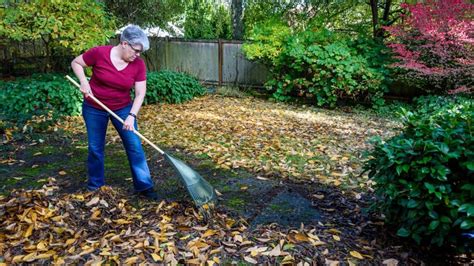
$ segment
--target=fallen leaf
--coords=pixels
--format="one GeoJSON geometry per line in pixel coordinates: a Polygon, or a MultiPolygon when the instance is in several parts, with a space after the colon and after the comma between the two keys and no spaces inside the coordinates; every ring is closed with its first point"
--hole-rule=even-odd
{"type": "Polygon", "coordinates": [[[156,262],[161,261],[163,260],[161,256],[155,253],[152,253],[151,255],[154,261],[156,262]]]}
{"type": "Polygon", "coordinates": [[[250,257],[246,256],[245,255],[244,260],[252,264],[257,264],[258,262],[254,259],[250,257]]]}
{"type": "Polygon", "coordinates": [[[138,256],[133,256],[135,257],[130,257],[125,260],[124,263],[124,264],[129,265],[135,264],[138,260],[139,259],[138,256]]]}
{"type": "Polygon", "coordinates": [[[399,262],[398,260],[391,258],[389,259],[387,259],[382,262],[384,265],[391,266],[397,266],[399,262]]]}
{"type": "Polygon", "coordinates": [[[89,207],[94,205],[98,203],[100,199],[97,195],[96,197],[92,198],[87,204],[86,202],[86,206],[87,206],[89,207]]]}
{"type": "Polygon", "coordinates": [[[363,259],[364,259],[363,257],[359,252],[355,251],[350,251],[350,254],[351,256],[362,260],[363,259]]]}

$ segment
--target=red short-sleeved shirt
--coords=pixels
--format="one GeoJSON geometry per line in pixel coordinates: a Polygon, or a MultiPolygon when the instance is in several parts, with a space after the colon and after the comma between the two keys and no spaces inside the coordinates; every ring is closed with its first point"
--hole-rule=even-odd
{"type": "MultiPolygon", "coordinates": [[[[89,83],[90,84],[93,95],[109,108],[112,110],[117,110],[123,108],[131,103],[130,91],[136,82],[142,81],[146,80],[146,67],[144,62],[140,57],[131,62],[122,70],[118,71],[112,63],[110,57],[112,46],[99,46],[90,49],[83,54],[83,59],[85,63],[93,68],[93,73],[89,83]]],[[[97,108],[103,109],[91,99],[85,99],[91,105],[97,108]]]]}

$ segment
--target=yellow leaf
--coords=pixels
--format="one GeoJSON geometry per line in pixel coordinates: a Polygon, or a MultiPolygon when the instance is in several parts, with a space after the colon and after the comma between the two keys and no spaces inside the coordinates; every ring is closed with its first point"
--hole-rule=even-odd
{"type": "Polygon", "coordinates": [[[202,235],[202,239],[203,238],[214,235],[216,232],[215,230],[209,229],[202,235]]]}
{"type": "Polygon", "coordinates": [[[37,255],[35,259],[45,259],[49,258],[55,254],[48,252],[46,253],[45,253],[37,255]]]}
{"type": "Polygon", "coordinates": [[[66,240],[65,244],[64,245],[64,246],[68,246],[72,244],[77,240],[73,238],[66,240]]]}
{"type": "Polygon", "coordinates": [[[221,248],[216,248],[218,249],[211,250],[209,253],[209,255],[212,255],[218,253],[223,249],[221,248]]]}
{"type": "Polygon", "coordinates": [[[67,174],[67,172],[65,171],[61,171],[60,170],[59,175],[63,176],[67,174]]]}
{"type": "Polygon", "coordinates": [[[46,251],[47,249],[44,241],[40,241],[42,242],[38,243],[36,247],[38,251],[46,251]]]}
{"type": "Polygon", "coordinates": [[[128,265],[130,265],[136,263],[139,258],[136,256],[132,257],[131,257],[127,259],[126,259],[124,263],[128,265]]]}
{"type": "Polygon", "coordinates": [[[31,262],[35,260],[37,255],[37,254],[38,253],[35,252],[31,253],[23,257],[22,261],[27,262],[31,262]]]}
{"type": "Polygon", "coordinates": [[[243,241],[243,239],[241,235],[235,235],[234,237],[234,241],[242,243],[243,241]]]}
{"type": "Polygon", "coordinates": [[[155,253],[152,253],[151,255],[154,261],[156,262],[164,260],[162,258],[162,257],[155,253]]]}
{"type": "Polygon", "coordinates": [[[283,263],[290,263],[294,261],[294,258],[290,255],[286,255],[288,256],[285,256],[282,262],[283,263]]]}
{"type": "Polygon", "coordinates": [[[363,257],[359,252],[355,251],[350,251],[350,255],[354,257],[363,260],[361,259],[365,259],[363,257]]]}
{"type": "Polygon", "coordinates": [[[54,264],[57,265],[65,265],[65,262],[63,258],[62,257],[58,257],[54,259],[54,264]]]}
{"type": "Polygon", "coordinates": [[[334,234],[341,234],[341,231],[337,230],[338,229],[330,228],[332,229],[328,229],[327,232],[334,234]]]}
{"type": "Polygon", "coordinates": [[[93,220],[98,220],[101,213],[101,210],[96,210],[96,212],[95,210],[93,214],[92,214],[90,219],[93,220]]]}
{"type": "Polygon", "coordinates": [[[213,257],[213,261],[217,263],[218,264],[220,264],[220,260],[219,257],[213,257]]]}
{"type": "Polygon", "coordinates": [[[91,253],[96,249],[92,247],[93,248],[88,248],[82,251],[79,255],[82,255],[80,256],[85,255],[91,253]]]}
{"type": "Polygon", "coordinates": [[[192,236],[189,234],[188,235],[181,237],[180,236],[180,240],[185,240],[189,238],[190,237],[192,236]]]}
{"type": "Polygon", "coordinates": [[[34,225],[32,223],[25,232],[24,235],[25,238],[27,238],[32,235],[33,229],[34,229],[34,225]]]}
{"type": "Polygon", "coordinates": [[[200,264],[200,260],[196,258],[195,259],[187,260],[186,263],[189,264],[195,264],[199,265],[200,264]]]}
{"type": "Polygon", "coordinates": [[[337,241],[340,241],[341,240],[339,236],[337,235],[333,235],[333,239],[337,241]]]}
{"type": "Polygon", "coordinates": [[[307,236],[300,232],[299,232],[295,235],[295,239],[299,241],[300,242],[305,242],[309,241],[309,238],[307,236]]]}
{"type": "Polygon", "coordinates": [[[99,255],[104,256],[111,256],[112,254],[108,251],[104,251],[106,250],[102,251],[101,252],[99,255]]]}
{"type": "Polygon", "coordinates": [[[73,195],[72,197],[80,201],[84,201],[85,200],[83,195],[73,195]]]}
{"type": "Polygon", "coordinates": [[[129,224],[132,222],[124,219],[116,219],[118,220],[114,220],[113,219],[114,223],[121,225],[125,224],[129,224]]]}
{"type": "Polygon", "coordinates": [[[21,262],[23,258],[25,255],[16,255],[18,256],[14,256],[12,260],[12,263],[16,263],[21,262]]]}

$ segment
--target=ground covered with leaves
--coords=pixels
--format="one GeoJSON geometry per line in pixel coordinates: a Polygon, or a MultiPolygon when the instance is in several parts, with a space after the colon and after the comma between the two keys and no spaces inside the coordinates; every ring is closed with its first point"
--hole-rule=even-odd
{"type": "Polygon", "coordinates": [[[254,98],[229,98],[217,96],[207,96],[182,105],[146,105],[140,113],[140,131],[174,156],[183,160],[205,177],[221,193],[212,219],[205,221],[195,208],[172,168],[152,149],[145,146],[156,188],[163,197],[161,202],[149,202],[133,195],[127,160],[117,134],[111,128],[107,136],[106,159],[107,187],[95,193],[85,192],[86,171],[84,161],[87,155],[87,144],[81,118],[71,118],[58,124],[40,140],[5,142],[2,151],[0,213],[0,263],[42,263],[46,262],[91,264],[100,263],[134,264],[139,263],[200,264],[270,263],[291,264],[418,264],[429,259],[422,251],[395,237],[379,216],[366,212],[371,203],[370,182],[362,173],[362,152],[371,145],[366,142],[372,136],[388,137],[397,131],[397,122],[350,110],[326,110],[275,103],[254,98]]]}
{"type": "Polygon", "coordinates": [[[398,123],[393,121],[362,113],[354,113],[350,108],[344,109],[348,112],[326,110],[305,106],[293,106],[249,97],[239,98],[208,96],[180,105],[154,105],[145,107],[140,115],[142,131],[154,141],[170,146],[180,146],[187,150],[205,158],[211,158],[220,168],[227,169],[243,168],[273,178],[281,178],[295,180],[316,180],[321,183],[338,186],[343,182],[348,188],[367,187],[367,177],[361,174],[362,153],[369,147],[368,142],[370,137],[376,136],[385,137],[393,135],[398,123]]]}
{"type": "MultiPolygon", "coordinates": [[[[323,263],[335,265],[341,260],[352,263],[365,260],[382,262],[388,265],[396,265],[398,260],[389,256],[399,256],[396,252],[402,247],[384,250],[375,239],[370,242],[363,238],[356,240],[335,228],[331,228],[329,223],[312,226],[302,225],[298,228],[285,228],[275,224],[262,225],[250,230],[246,220],[228,213],[223,209],[216,210],[211,220],[205,222],[189,202],[163,201],[159,203],[135,201],[128,196],[108,187],[104,187],[98,192],[89,192],[66,194],[58,193],[59,188],[51,177],[42,189],[16,191],[0,200],[0,214],[3,219],[0,235],[0,249],[4,261],[10,263],[51,261],[60,264],[80,263],[91,264],[104,263],[131,264],[146,262],[177,264],[204,264],[208,265],[244,262],[252,264],[261,263],[301,264],[308,263],[323,263]]],[[[352,224],[356,230],[362,230],[362,226],[352,224]]],[[[409,262],[416,263],[416,259],[410,258],[409,262]]]]}

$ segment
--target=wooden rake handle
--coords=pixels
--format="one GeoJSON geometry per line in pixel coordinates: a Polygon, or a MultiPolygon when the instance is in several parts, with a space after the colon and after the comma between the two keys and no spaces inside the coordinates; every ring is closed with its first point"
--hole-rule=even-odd
{"type": "MultiPolygon", "coordinates": [[[[117,115],[111,110],[96,98],[91,94],[88,94],[88,98],[89,97],[93,100],[111,115],[118,120],[123,124],[124,124],[124,120],[117,115]]],[[[133,132],[155,149],[162,154],[166,154],[162,150],[149,140],[140,133],[135,129],[133,129],[133,132]]],[[[66,78],[77,87],[80,88],[80,84],[79,84],[73,79],[68,75],[66,75],[66,78]]]]}

